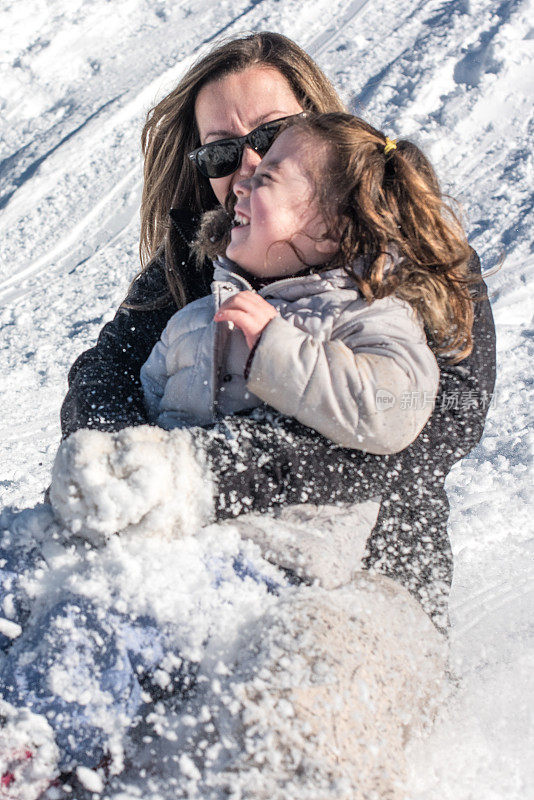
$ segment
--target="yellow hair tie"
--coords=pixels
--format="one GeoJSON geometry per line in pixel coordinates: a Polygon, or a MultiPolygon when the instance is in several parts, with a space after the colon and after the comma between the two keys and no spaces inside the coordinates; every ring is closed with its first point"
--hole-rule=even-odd
{"type": "Polygon", "coordinates": [[[390,138],[386,136],[386,143],[384,147],[384,155],[388,155],[389,153],[397,148],[396,140],[394,139],[390,139],[390,138]]]}

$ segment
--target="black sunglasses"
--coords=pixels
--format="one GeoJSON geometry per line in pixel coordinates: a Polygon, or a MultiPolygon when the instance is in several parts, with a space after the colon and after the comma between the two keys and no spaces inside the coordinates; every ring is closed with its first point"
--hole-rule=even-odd
{"type": "Polygon", "coordinates": [[[243,136],[222,139],[200,146],[187,155],[193,161],[200,172],[208,178],[221,178],[229,175],[236,171],[240,165],[245,146],[250,147],[263,158],[281,129],[289,121],[296,118],[306,116],[306,111],[302,113],[285,117],[264,123],[243,136]]]}

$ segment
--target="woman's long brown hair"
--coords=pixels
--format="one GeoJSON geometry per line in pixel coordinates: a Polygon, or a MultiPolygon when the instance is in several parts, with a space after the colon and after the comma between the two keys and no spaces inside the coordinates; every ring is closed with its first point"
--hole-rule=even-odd
{"type": "Polygon", "coordinates": [[[394,294],[411,304],[418,312],[438,352],[456,363],[468,356],[472,349],[473,302],[469,286],[481,279],[471,274],[468,267],[471,252],[461,223],[442,193],[434,170],[421,150],[409,140],[399,140],[394,148],[386,148],[386,136],[360,118],[341,113],[311,115],[294,123],[306,134],[320,138],[326,145],[327,167],[324,175],[315,175],[319,203],[329,228],[328,235],[340,237],[340,250],[329,266],[342,266],[354,279],[363,295],[369,302],[394,294]],[[352,269],[357,258],[359,270],[352,269]]]}
{"type": "Polygon", "coordinates": [[[185,208],[194,213],[201,213],[215,206],[216,200],[208,180],[199,174],[187,154],[200,144],[194,111],[196,99],[201,88],[208,83],[229,74],[241,71],[253,65],[260,65],[276,69],[286,80],[303,109],[319,112],[343,111],[344,107],[332,85],[310,56],[288,38],[276,33],[262,32],[230,40],[218,46],[190,68],[173,91],[148,112],[141,139],[144,161],[144,182],[141,209],[140,257],[143,269],[160,253],[164,254],[168,288],[178,305],[182,306],[186,300],[181,264],[176,263],[172,228],[169,223],[169,210],[174,207],[185,208]]]}

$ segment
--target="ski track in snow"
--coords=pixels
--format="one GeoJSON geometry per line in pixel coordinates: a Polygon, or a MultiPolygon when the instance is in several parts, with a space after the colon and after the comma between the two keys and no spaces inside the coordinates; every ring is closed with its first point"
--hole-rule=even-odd
{"type": "Polygon", "coordinates": [[[22,5],[6,4],[3,10],[0,116],[0,301],[2,398],[0,487],[4,507],[30,508],[42,498],[59,438],[58,412],[66,387],[66,374],[76,355],[93,343],[103,323],[112,316],[137,268],[138,210],[141,182],[139,138],[145,112],[218,37],[246,30],[280,30],[310,51],[342,92],[350,108],[393,135],[414,138],[430,155],[447,190],[461,202],[471,239],[487,269],[504,257],[502,269],[487,279],[498,331],[499,368],[497,390],[481,445],[453,470],[447,484],[451,507],[450,531],[455,555],[455,576],[451,601],[453,661],[461,680],[459,692],[440,717],[430,737],[411,746],[412,800],[524,800],[534,794],[531,760],[533,732],[528,710],[533,704],[534,609],[532,500],[533,384],[529,368],[534,356],[531,283],[534,278],[534,253],[531,234],[534,202],[534,112],[534,3],[530,0],[477,0],[373,2],[281,0],[192,1],[134,0],[77,2],[29,0],[22,5]]]}

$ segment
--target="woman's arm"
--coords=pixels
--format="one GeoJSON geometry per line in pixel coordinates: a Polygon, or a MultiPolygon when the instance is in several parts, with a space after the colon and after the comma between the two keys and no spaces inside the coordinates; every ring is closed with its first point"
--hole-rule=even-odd
{"type": "MultiPolygon", "coordinates": [[[[422,432],[410,446],[396,455],[375,455],[336,446],[320,434],[292,419],[272,411],[232,417],[212,429],[193,429],[197,445],[206,453],[217,484],[216,517],[222,519],[237,515],[245,510],[261,512],[285,505],[306,502],[318,503],[355,502],[379,495],[385,496],[399,486],[414,486],[422,482],[434,486],[437,479],[441,482],[455,462],[466,455],[480,440],[495,381],[495,332],[491,308],[486,298],[475,302],[475,319],[473,329],[474,347],[470,356],[456,366],[439,358],[440,384],[434,409],[422,432]]],[[[473,250],[471,265],[472,272],[480,274],[480,263],[473,250]]],[[[478,294],[483,296],[487,287],[481,282],[478,294]]]]}
{"type": "Polygon", "coordinates": [[[306,503],[320,504],[351,503],[375,497],[388,489],[389,482],[394,476],[390,469],[390,456],[379,456],[337,446],[317,432],[271,409],[257,409],[249,416],[232,416],[209,428],[191,428],[190,432],[197,448],[206,456],[215,487],[215,503],[214,514],[217,519],[227,519],[248,511],[269,512],[285,506],[306,503]]]}
{"type": "MultiPolygon", "coordinates": [[[[315,431],[275,412],[232,417],[213,429],[193,429],[197,446],[206,453],[217,483],[216,516],[221,519],[239,514],[246,508],[252,511],[263,511],[283,505],[305,502],[353,502],[386,493],[398,480],[413,481],[413,468],[424,462],[446,474],[454,462],[468,453],[480,439],[495,379],[495,332],[489,301],[483,300],[475,304],[474,347],[472,355],[455,367],[440,360],[440,388],[435,408],[424,430],[410,447],[395,456],[382,456],[339,448],[315,431]]],[[[80,428],[115,430],[147,422],[138,373],[176,307],[173,302],[157,310],[132,311],[121,308],[112,322],[104,327],[96,347],[81,355],[68,374],[70,387],[62,409],[63,437],[80,428]]],[[[135,304],[154,299],[166,288],[164,268],[154,263],[136,281],[125,302],[135,304]]],[[[472,271],[480,274],[479,258],[473,252],[472,271]]]]}
{"type": "MultiPolygon", "coordinates": [[[[134,282],[113,320],[102,328],[96,346],[80,355],[69,372],[69,389],[60,411],[63,439],[78,429],[87,428],[105,431],[117,431],[128,427],[148,423],[140,380],[140,371],[177,306],[169,293],[164,260],[163,256],[150,263],[134,282]]],[[[211,270],[198,270],[190,244],[194,237],[198,219],[187,210],[171,209],[169,216],[172,225],[170,233],[176,263],[180,265],[183,287],[188,303],[204,295],[209,291],[211,270]]]]}
{"type": "Polygon", "coordinates": [[[112,321],[105,325],[100,334],[96,346],[79,355],[68,375],[69,388],[61,410],[61,425],[64,438],[81,428],[115,431],[123,428],[148,423],[139,376],[140,370],[160,336],[169,318],[177,310],[174,301],[169,300],[158,308],[148,305],[147,309],[135,310],[127,307],[152,303],[166,292],[165,268],[159,263],[154,261],[136,280],[112,321]]]}

